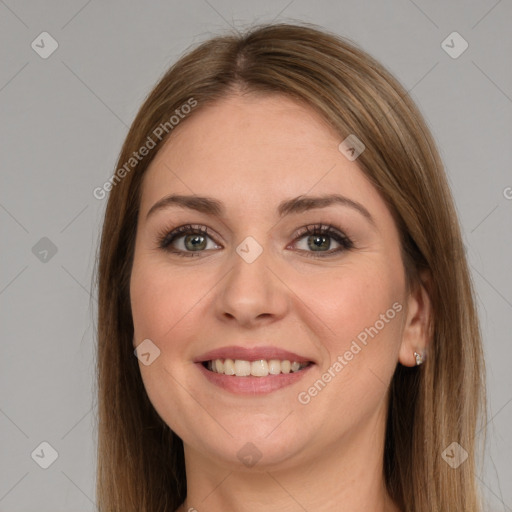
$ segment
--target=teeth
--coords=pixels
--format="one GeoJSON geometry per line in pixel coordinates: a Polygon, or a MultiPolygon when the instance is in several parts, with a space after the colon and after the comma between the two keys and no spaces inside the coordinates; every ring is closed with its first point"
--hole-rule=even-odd
{"type": "Polygon", "coordinates": [[[235,375],[235,368],[234,361],[231,359],[226,359],[224,362],[224,374],[227,375],[235,375]]]}
{"type": "Polygon", "coordinates": [[[255,361],[251,362],[251,375],[254,376],[261,377],[269,375],[268,364],[266,360],[258,360],[260,361],[255,361]]]}
{"type": "Polygon", "coordinates": [[[251,374],[251,364],[249,361],[241,360],[235,360],[234,364],[235,368],[235,375],[238,376],[247,376],[251,374]]]}
{"type": "Polygon", "coordinates": [[[290,373],[291,368],[291,364],[290,361],[286,360],[281,362],[281,369],[282,373],[290,373]]]}
{"type": "Polygon", "coordinates": [[[284,360],[282,361],[274,359],[270,360],[259,360],[253,361],[226,359],[225,360],[217,359],[207,362],[207,368],[216,373],[240,377],[249,376],[264,377],[269,375],[277,375],[281,373],[286,374],[299,371],[309,365],[309,363],[301,363],[294,361],[284,360]]]}
{"type": "Polygon", "coordinates": [[[281,361],[273,359],[268,362],[268,370],[270,374],[275,375],[280,374],[281,372],[282,366],[281,361]]]}

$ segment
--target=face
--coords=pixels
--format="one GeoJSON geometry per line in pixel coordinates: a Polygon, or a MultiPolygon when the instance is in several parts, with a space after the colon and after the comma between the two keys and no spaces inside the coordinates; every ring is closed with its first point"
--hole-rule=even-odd
{"type": "Polygon", "coordinates": [[[397,229],[387,206],[354,161],[349,161],[338,149],[341,139],[315,112],[283,96],[250,96],[233,96],[196,112],[176,129],[150,165],[144,178],[130,287],[135,347],[144,341],[150,354],[139,366],[149,398],[162,419],[183,439],[186,451],[228,467],[248,465],[257,458],[259,467],[276,468],[306,462],[347,445],[372,425],[385,420],[385,396],[402,348],[407,297],[397,229]],[[319,198],[335,194],[339,196],[334,202],[300,202],[293,199],[319,198]],[[191,196],[196,202],[172,201],[170,195],[191,196]]]}

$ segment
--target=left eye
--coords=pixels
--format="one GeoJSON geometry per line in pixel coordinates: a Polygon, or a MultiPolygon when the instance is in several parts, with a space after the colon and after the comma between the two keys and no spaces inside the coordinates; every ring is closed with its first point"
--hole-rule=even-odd
{"type": "Polygon", "coordinates": [[[353,247],[353,242],[345,235],[331,226],[327,225],[307,226],[295,240],[300,240],[305,239],[307,248],[312,250],[302,249],[298,249],[304,252],[309,257],[324,257],[354,248],[353,247]],[[329,239],[333,239],[341,246],[338,248],[333,250],[327,251],[321,249],[329,249],[331,245],[329,239]],[[315,253],[324,253],[322,254],[313,254],[315,253]]]}

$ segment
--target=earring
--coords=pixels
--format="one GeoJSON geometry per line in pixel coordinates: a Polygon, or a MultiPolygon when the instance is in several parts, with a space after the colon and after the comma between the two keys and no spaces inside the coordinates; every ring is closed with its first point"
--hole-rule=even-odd
{"type": "Polygon", "coordinates": [[[414,351],[414,355],[416,360],[416,365],[420,365],[424,362],[424,358],[423,354],[422,354],[415,352],[414,351]]]}

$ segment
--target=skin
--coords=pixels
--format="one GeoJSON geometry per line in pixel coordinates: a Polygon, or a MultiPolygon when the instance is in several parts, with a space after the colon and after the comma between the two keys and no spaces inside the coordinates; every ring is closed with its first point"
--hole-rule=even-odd
{"type": "MultiPolygon", "coordinates": [[[[160,416],[184,442],[188,491],[187,500],[179,510],[296,511],[398,511],[385,489],[382,466],[388,388],[397,363],[414,366],[414,353],[427,345],[426,326],[431,307],[423,285],[407,295],[397,228],[384,202],[356,164],[339,152],[340,137],[311,109],[280,95],[234,95],[196,112],[178,126],[149,167],[143,185],[130,290],[136,346],[148,337],[160,350],[160,356],[147,366],[138,363],[149,398],[160,416]],[[236,395],[212,385],[198,370],[192,359],[208,351],[230,345],[272,345],[301,354],[317,363],[302,380],[272,393],[258,396],[236,395]],[[307,405],[298,402],[298,393],[306,391],[347,350],[360,332],[372,325],[396,302],[404,306],[307,405]],[[158,234],[189,223],[209,227],[212,236],[198,257],[181,257],[158,247],[158,234]],[[280,201],[301,195],[324,195],[334,191],[362,204],[375,219],[375,227],[352,207],[335,205],[278,218],[276,208],[280,201]],[[320,223],[333,225],[354,241],[354,248],[326,256],[307,246],[308,234],[296,240],[299,228],[320,223]],[[211,196],[222,202],[227,210],[222,218],[173,206],[146,217],[152,205],[170,193],[211,196]],[[253,236],[264,252],[249,265],[235,250],[247,236],[253,236]],[[247,468],[236,455],[247,442],[253,443],[262,455],[256,465],[247,468]]],[[[174,249],[192,252],[182,236],[173,242],[174,249]]],[[[330,251],[341,245],[330,238],[330,251]]]]}

